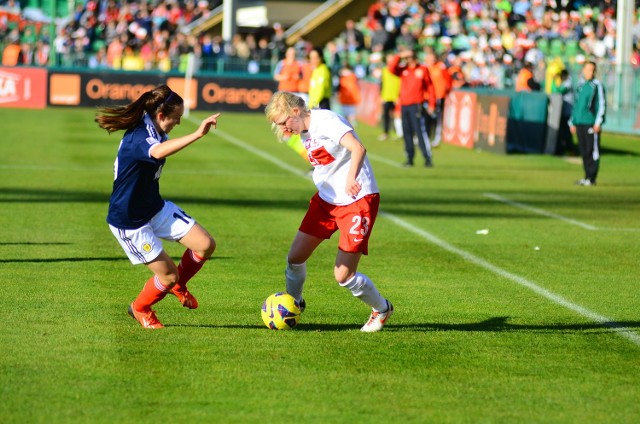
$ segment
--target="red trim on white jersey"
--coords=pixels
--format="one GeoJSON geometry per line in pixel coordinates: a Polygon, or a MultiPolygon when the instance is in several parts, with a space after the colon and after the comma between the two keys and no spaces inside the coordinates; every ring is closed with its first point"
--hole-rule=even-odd
{"type": "Polygon", "coordinates": [[[345,205],[350,204],[370,194],[378,193],[379,191],[371,166],[366,155],[356,180],[361,184],[362,188],[356,197],[349,196],[346,192],[346,182],[351,163],[351,152],[339,143],[345,133],[352,132],[355,138],[358,138],[352,127],[346,119],[333,111],[320,109],[312,109],[309,131],[301,135],[301,139],[308,153],[309,160],[314,167],[313,180],[318,190],[320,197],[327,202],[336,205],[345,205]]]}

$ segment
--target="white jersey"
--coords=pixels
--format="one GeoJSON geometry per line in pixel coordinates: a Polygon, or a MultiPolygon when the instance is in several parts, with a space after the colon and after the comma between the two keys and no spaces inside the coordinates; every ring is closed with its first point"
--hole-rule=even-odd
{"type": "Polygon", "coordinates": [[[362,188],[356,197],[349,196],[346,192],[346,183],[351,163],[351,152],[339,143],[342,137],[349,132],[353,132],[354,137],[358,138],[352,127],[345,118],[330,110],[318,109],[311,110],[310,127],[308,131],[301,134],[301,139],[307,151],[309,160],[314,167],[313,180],[318,190],[320,198],[329,203],[336,205],[348,205],[370,194],[378,193],[379,191],[369,160],[365,157],[356,180],[360,183],[362,188]]]}

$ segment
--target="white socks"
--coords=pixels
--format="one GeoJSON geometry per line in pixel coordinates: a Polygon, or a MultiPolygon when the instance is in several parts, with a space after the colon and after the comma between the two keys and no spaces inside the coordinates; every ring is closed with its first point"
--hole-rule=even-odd
{"type": "Polygon", "coordinates": [[[302,298],[302,292],[305,280],[306,280],[306,263],[299,264],[295,264],[287,263],[287,266],[285,270],[286,288],[287,293],[294,297],[299,302],[302,298]]]}
{"type": "MultiPolygon", "coordinates": [[[[351,279],[340,285],[350,290],[354,296],[358,298],[378,312],[382,312],[386,311],[388,307],[386,299],[381,295],[371,280],[365,275],[357,272],[351,279]]],[[[286,285],[286,291],[298,301],[302,300],[302,294],[303,288],[306,278],[306,263],[298,264],[287,263],[285,271],[286,285]]]]}
{"type": "Polygon", "coordinates": [[[401,118],[394,118],[394,125],[395,133],[396,133],[398,137],[402,137],[403,135],[402,121],[401,118]]]}
{"type": "Polygon", "coordinates": [[[402,118],[393,118],[393,128],[395,129],[397,137],[402,137],[402,118]]]}
{"type": "Polygon", "coordinates": [[[341,285],[351,291],[353,295],[368,305],[372,307],[375,312],[384,312],[388,308],[386,299],[382,297],[372,281],[365,275],[357,272],[352,278],[341,285]]]}

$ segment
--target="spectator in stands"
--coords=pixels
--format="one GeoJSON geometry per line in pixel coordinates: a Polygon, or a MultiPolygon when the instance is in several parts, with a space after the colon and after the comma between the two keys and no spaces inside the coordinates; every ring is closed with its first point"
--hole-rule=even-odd
{"type": "Polygon", "coordinates": [[[399,34],[396,40],[396,46],[401,47],[407,50],[414,50],[417,45],[417,41],[415,37],[411,31],[410,26],[406,23],[401,25],[399,34]]]}
{"type": "MultiPolygon", "coordinates": [[[[333,53],[343,56],[340,60],[326,56],[327,64],[336,74],[343,60],[348,59],[356,71],[367,68],[365,49],[375,52],[396,51],[398,44],[408,44],[402,39],[411,35],[419,46],[430,45],[438,53],[462,55],[472,50],[466,69],[468,75],[476,75],[474,83],[500,87],[498,72],[504,69],[506,89],[509,81],[507,74],[519,68],[524,59],[538,65],[534,70],[534,80],[542,82],[545,61],[558,55],[570,65],[580,53],[603,60],[611,60],[615,51],[615,1],[549,2],[534,0],[489,2],[484,0],[456,1],[378,0],[371,5],[363,22],[352,21],[355,44],[349,44],[343,36],[347,29],[325,48],[336,47],[333,53]],[[501,59],[506,53],[515,60],[509,64],[501,59]],[[482,73],[488,71],[492,76],[484,83],[482,73]],[[355,31],[370,36],[360,38],[355,31]],[[348,56],[350,49],[360,54],[348,56]],[[544,56],[537,54],[531,58],[538,49],[544,56]],[[403,26],[403,38],[398,37],[403,26]]],[[[245,72],[250,68],[246,65],[218,67],[217,58],[237,62],[238,50],[232,50],[232,58],[225,56],[224,48],[231,49],[232,45],[224,46],[220,36],[217,44],[204,34],[195,42],[185,39],[181,33],[184,26],[206,14],[222,1],[187,0],[183,1],[159,0],[151,5],[146,2],[125,2],[121,0],[88,0],[81,2],[66,24],[58,28],[59,35],[53,41],[54,34],[29,34],[31,26],[21,14],[19,0],[0,0],[0,46],[6,46],[11,29],[7,24],[18,23],[16,31],[22,42],[31,44],[24,47],[29,57],[38,55],[36,45],[38,37],[55,50],[56,66],[87,65],[87,60],[103,45],[109,46],[118,37],[126,34],[127,40],[123,45],[138,49],[152,39],[151,54],[142,49],[143,69],[157,69],[158,55],[165,57],[168,45],[170,68],[176,70],[183,68],[185,53],[202,49],[203,69],[245,72]],[[12,14],[9,23],[4,17],[8,8],[12,14]]],[[[269,49],[279,60],[286,51],[284,28],[275,23],[269,49]]],[[[639,37],[640,25],[637,21],[631,31],[635,43],[639,37]]],[[[271,72],[272,68],[265,63],[258,68],[261,72],[271,72]]],[[[109,63],[113,61],[108,51],[109,63]]],[[[256,60],[252,53],[249,60],[256,60]]]]}
{"type": "Polygon", "coordinates": [[[202,48],[202,65],[204,70],[215,70],[217,65],[217,60],[225,57],[225,53],[224,42],[221,36],[213,36],[207,33],[202,36],[201,44],[202,48]]]}
{"type": "Polygon", "coordinates": [[[271,66],[272,53],[268,46],[269,40],[265,37],[260,37],[258,41],[257,45],[255,49],[252,53],[252,59],[258,62],[259,66],[259,72],[264,73],[270,72],[271,66]]]}
{"type": "Polygon", "coordinates": [[[514,88],[515,83],[515,79],[517,76],[517,74],[513,58],[510,54],[504,54],[502,58],[503,76],[503,88],[510,89],[514,88]]]}
{"type": "Polygon", "coordinates": [[[602,126],[605,122],[606,100],[604,88],[601,82],[595,77],[596,65],[594,61],[586,61],[582,70],[582,78],[577,87],[575,100],[571,117],[569,124],[571,133],[577,135],[579,149],[582,156],[585,177],[577,181],[576,185],[587,186],[596,185],[599,168],[601,138],[600,137],[602,126]]]}
{"type": "Polygon", "coordinates": [[[534,79],[533,70],[533,64],[530,62],[524,62],[522,69],[518,72],[515,88],[516,91],[536,91],[540,90],[540,84],[534,79]]]}
{"type": "Polygon", "coordinates": [[[21,7],[20,3],[15,1],[16,0],[6,0],[5,4],[1,6],[1,8],[6,14],[14,16],[18,16],[20,15],[22,10],[21,7]]]}
{"type": "Polygon", "coordinates": [[[92,69],[105,69],[108,67],[107,60],[106,48],[102,45],[98,50],[98,51],[93,54],[89,56],[88,67],[92,69]]]}
{"type": "Polygon", "coordinates": [[[116,69],[120,67],[123,53],[125,47],[127,43],[127,36],[123,34],[119,37],[117,37],[108,45],[107,50],[107,56],[106,60],[109,67],[116,69]]]}
{"type": "Polygon", "coordinates": [[[40,67],[44,67],[48,66],[49,62],[50,47],[48,43],[41,39],[36,41],[36,47],[34,53],[34,65],[40,67]]]}
{"type": "Polygon", "coordinates": [[[14,66],[23,65],[24,61],[23,52],[20,43],[19,36],[14,38],[10,39],[10,42],[4,49],[2,57],[2,66],[14,66]]]}
{"type": "Polygon", "coordinates": [[[287,48],[286,42],[286,38],[282,27],[280,23],[276,22],[273,26],[274,33],[269,44],[269,48],[277,54],[278,54],[278,60],[283,59],[287,48]]]}
{"type": "Polygon", "coordinates": [[[640,42],[637,42],[633,47],[633,51],[631,57],[631,64],[634,70],[636,70],[640,69],[640,42]]]}
{"type": "Polygon", "coordinates": [[[392,44],[392,40],[389,33],[383,28],[382,23],[378,20],[374,20],[372,24],[371,36],[370,40],[371,50],[374,51],[384,52],[385,51],[391,50],[392,44]]]}
{"type": "Polygon", "coordinates": [[[342,62],[343,60],[341,56],[342,52],[338,44],[334,41],[329,41],[323,50],[322,56],[332,75],[337,75],[339,70],[342,66],[342,62]]]}
{"type": "Polygon", "coordinates": [[[466,80],[464,73],[462,69],[463,61],[460,55],[456,55],[452,53],[448,55],[447,60],[449,64],[447,70],[450,75],[451,84],[453,89],[460,88],[467,85],[466,80]]]}
{"type": "Polygon", "coordinates": [[[581,39],[579,43],[580,47],[585,55],[594,57],[599,58],[604,58],[606,55],[606,46],[601,38],[597,37],[593,27],[590,25],[585,25],[583,29],[584,38],[581,39]]]}
{"type": "Polygon", "coordinates": [[[428,113],[433,115],[436,107],[435,91],[427,68],[418,62],[413,50],[403,50],[392,58],[388,66],[390,71],[401,79],[399,100],[401,111],[405,149],[407,160],[404,167],[412,167],[414,163],[415,150],[414,143],[414,136],[417,137],[419,147],[424,158],[426,167],[432,167],[433,163],[430,144],[426,126],[423,104],[428,103],[428,113]]]}
{"type": "Polygon", "coordinates": [[[352,52],[359,51],[365,48],[364,36],[362,32],[356,28],[353,20],[349,19],[345,22],[345,30],[340,34],[340,38],[344,41],[345,47],[348,52],[352,52]]]}
{"type": "Polygon", "coordinates": [[[277,66],[274,74],[274,78],[278,83],[278,91],[285,91],[293,93],[298,93],[299,88],[298,88],[302,73],[301,65],[296,58],[296,51],[294,47],[288,47],[285,54],[285,58],[280,61],[277,66]]]}
{"type": "Polygon", "coordinates": [[[337,97],[342,109],[342,114],[354,128],[357,126],[356,115],[356,108],[359,104],[361,100],[361,95],[357,77],[354,71],[346,61],[339,73],[339,83],[337,97]]]}

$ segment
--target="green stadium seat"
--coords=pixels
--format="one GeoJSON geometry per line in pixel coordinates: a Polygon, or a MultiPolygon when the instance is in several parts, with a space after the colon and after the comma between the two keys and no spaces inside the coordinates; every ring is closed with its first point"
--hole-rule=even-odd
{"type": "Polygon", "coordinates": [[[359,52],[353,51],[349,51],[347,54],[347,61],[349,65],[353,68],[354,67],[359,63],[360,57],[359,52]]]}
{"type": "Polygon", "coordinates": [[[545,38],[540,37],[536,42],[536,47],[543,53],[545,57],[549,56],[550,50],[550,45],[549,41],[545,38]]]}
{"type": "Polygon", "coordinates": [[[582,53],[582,49],[580,48],[579,43],[577,40],[567,40],[565,44],[565,57],[568,58],[573,58],[577,55],[582,53]]]}
{"type": "Polygon", "coordinates": [[[365,66],[369,64],[369,59],[370,51],[366,49],[365,49],[360,52],[360,64],[365,65],[365,66]]]}
{"type": "Polygon", "coordinates": [[[559,39],[555,39],[551,41],[549,48],[549,56],[552,57],[563,56],[564,54],[564,47],[563,40],[559,39]]]}

